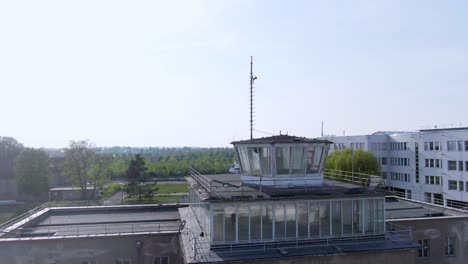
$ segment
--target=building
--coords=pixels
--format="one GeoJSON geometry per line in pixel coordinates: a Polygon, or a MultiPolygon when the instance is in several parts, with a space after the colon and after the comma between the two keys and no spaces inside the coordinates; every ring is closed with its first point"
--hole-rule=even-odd
{"type": "Polygon", "coordinates": [[[138,205],[136,206],[107,206],[38,208],[22,217],[0,226],[0,263],[19,264],[37,264],[41,263],[54,264],[64,263],[73,264],[99,264],[103,263],[128,264],[135,264],[152,263],[158,264],[181,263],[179,240],[180,217],[177,210],[185,205],[138,205]]]}
{"type": "Polygon", "coordinates": [[[466,211],[408,199],[394,196],[396,197],[387,197],[385,205],[386,217],[386,222],[401,228],[407,228],[411,229],[412,239],[422,246],[418,251],[415,263],[421,264],[460,263],[466,263],[468,259],[468,215],[466,211]]]}
{"type": "Polygon", "coordinates": [[[361,149],[372,152],[378,159],[381,166],[382,175],[386,180],[386,186],[405,197],[442,205],[460,208],[468,208],[468,127],[461,128],[429,129],[412,132],[378,132],[370,135],[333,137],[329,138],[333,142],[330,152],[346,148],[361,149]]]}
{"type": "Polygon", "coordinates": [[[241,174],[221,175],[202,175],[193,170],[188,178],[190,207],[178,209],[185,227],[181,233],[181,239],[184,263],[220,262],[279,263],[414,263],[417,249],[421,247],[411,240],[410,229],[385,225],[385,193],[373,189],[323,178],[323,171],[330,142],[326,140],[311,139],[281,135],[272,137],[233,142],[240,161],[241,174]]]}

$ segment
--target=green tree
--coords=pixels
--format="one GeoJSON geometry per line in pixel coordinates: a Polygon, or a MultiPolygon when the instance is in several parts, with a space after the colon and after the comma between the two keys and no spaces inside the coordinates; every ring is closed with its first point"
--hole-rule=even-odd
{"type": "Polygon", "coordinates": [[[70,141],[69,147],[65,149],[64,172],[65,175],[72,179],[73,182],[81,188],[82,192],[82,198],[86,200],[87,186],[88,182],[90,178],[90,172],[92,164],[94,154],[93,145],[87,140],[83,140],[79,141],[70,141]]]}
{"type": "Polygon", "coordinates": [[[9,137],[0,137],[0,179],[3,178],[15,179],[15,162],[16,158],[20,153],[24,147],[23,145],[13,138],[9,137]]]}
{"type": "Polygon", "coordinates": [[[354,172],[358,172],[367,174],[378,175],[380,174],[380,167],[378,162],[375,156],[371,153],[360,149],[354,151],[351,149],[346,149],[341,151],[336,151],[330,154],[327,160],[325,167],[327,169],[345,171],[352,171],[354,168],[354,172]]]}
{"type": "Polygon", "coordinates": [[[134,159],[131,160],[128,168],[126,173],[128,182],[128,190],[133,194],[138,193],[139,200],[141,200],[142,191],[142,187],[141,184],[145,182],[147,178],[147,169],[145,165],[145,162],[143,158],[140,154],[136,154],[134,159]]]}
{"type": "Polygon", "coordinates": [[[89,173],[89,179],[92,183],[94,188],[93,191],[93,198],[96,198],[97,189],[102,187],[105,183],[109,181],[111,172],[110,166],[112,161],[112,156],[107,154],[94,154],[92,158],[92,162],[89,173]]]}
{"type": "Polygon", "coordinates": [[[31,148],[26,148],[17,156],[15,170],[18,183],[18,188],[22,193],[37,197],[42,195],[48,192],[49,186],[49,157],[45,151],[31,148]]]}

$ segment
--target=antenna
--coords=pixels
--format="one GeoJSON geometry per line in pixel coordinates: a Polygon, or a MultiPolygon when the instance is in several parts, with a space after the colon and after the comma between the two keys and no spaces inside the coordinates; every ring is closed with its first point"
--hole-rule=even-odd
{"type": "Polygon", "coordinates": [[[254,75],[253,74],[253,56],[251,56],[250,69],[250,139],[253,139],[253,87],[254,81],[258,78],[254,75]]]}
{"type": "Polygon", "coordinates": [[[323,139],[323,130],[324,124],[322,120],[322,122],[321,125],[322,123],[321,130],[321,136],[323,139]]]}

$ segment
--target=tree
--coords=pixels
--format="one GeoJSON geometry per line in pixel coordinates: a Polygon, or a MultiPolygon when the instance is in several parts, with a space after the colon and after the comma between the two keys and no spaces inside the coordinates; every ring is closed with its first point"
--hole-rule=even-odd
{"type": "Polygon", "coordinates": [[[19,189],[22,193],[31,195],[37,197],[44,194],[48,192],[49,184],[49,158],[46,152],[42,150],[30,148],[26,148],[17,156],[15,170],[19,189]]]}
{"type": "Polygon", "coordinates": [[[378,162],[375,156],[371,153],[360,149],[354,151],[351,149],[347,149],[340,151],[336,151],[330,154],[327,160],[325,167],[327,169],[337,170],[344,171],[352,171],[354,167],[354,172],[361,172],[359,173],[378,175],[380,174],[380,167],[378,162]]]}
{"type": "Polygon", "coordinates": [[[111,170],[110,169],[110,165],[112,161],[112,156],[107,154],[94,154],[92,158],[92,162],[91,167],[89,173],[89,179],[93,184],[94,189],[93,190],[93,198],[96,198],[96,194],[98,187],[102,187],[108,180],[109,182],[111,170]]]}
{"type": "Polygon", "coordinates": [[[72,179],[72,181],[80,187],[82,192],[82,198],[85,200],[87,191],[87,186],[90,176],[90,171],[93,159],[94,154],[93,145],[89,141],[85,140],[79,141],[70,141],[69,147],[65,149],[64,174],[72,179]]]}
{"type": "Polygon", "coordinates": [[[16,158],[24,148],[22,144],[17,141],[13,138],[9,137],[0,137],[0,179],[3,178],[15,179],[15,162],[16,158]]]}
{"type": "Polygon", "coordinates": [[[147,169],[145,165],[145,161],[144,160],[140,154],[136,154],[134,159],[131,160],[128,168],[126,173],[128,181],[128,188],[131,193],[138,193],[139,200],[141,200],[142,190],[142,188],[141,183],[146,181],[147,175],[147,169]]]}

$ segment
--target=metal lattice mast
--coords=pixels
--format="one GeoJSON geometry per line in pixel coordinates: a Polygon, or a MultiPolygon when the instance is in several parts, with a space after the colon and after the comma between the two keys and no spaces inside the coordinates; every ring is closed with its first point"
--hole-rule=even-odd
{"type": "Polygon", "coordinates": [[[258,78],[254,75],[253,74],[253,56],[251,56],[250,69],[250,139],[253,139],[253,121],[254,123],[253,116],[253,88],[254,81],[258,78]]]}

